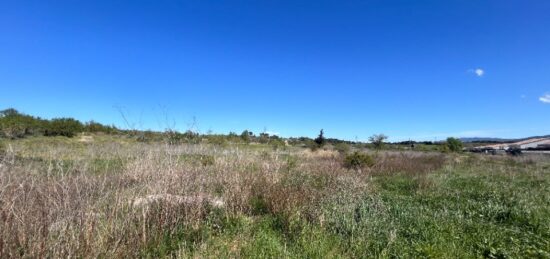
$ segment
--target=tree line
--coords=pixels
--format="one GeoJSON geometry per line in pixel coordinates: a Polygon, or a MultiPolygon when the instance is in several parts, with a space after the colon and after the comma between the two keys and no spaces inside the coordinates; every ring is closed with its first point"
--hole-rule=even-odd
{"type": "MultiPolygon", "coordinates": [[[[275,149],[287,145],[308,147],[314,150],[321,148],[326,144],[331,144],[338,150],[347,150],[349,145],[368,145],[367,148],[383,149],[386,144],[387,136],[383,134],[376,134],[368,138],[370,144],[348,141],[332,138],[326,138],[322,129],[315,139],[307,137],[291,138],[283,138],[263,132],[256,135],[252,131],[246,130],[239,134],[232,132],[228,134],[202,134],[189,130],[184,132],[168,129],[162,132],[147,130],[136,130],[120,129],[112,125],[106,125],[93,121],[83,123],[73,118],[63,118],[45,119],[25,114],[11,108],[0,111],[0,137],[16,139],[31,136],[59,136],[72,137],[80,133],[122,134],[133,137],[142,142],[149,142],[164,141],[170,144],[189,143],[198,143],[204,141],[209,143],[223,145],[227,143],[242,143],[247,144],[252,143],[271,144],[275,149]]],[[[444,144],[445,151],[460,152],[463,148],[461,140],[449,137],[444,144]]],[[[413,147],[420,143],[429,145],[436,144],[431,142],[422,142],[406,141],[408,142],[393,143],[399,145],[405,144],[413,147]]]]}
{"type": "Polygon", "coordinates": [[[86,132],[101,132],[109,134],[118,133],[121,131],[114,126],[110,126],[92,121],[84,123],[72,118],[55,118],[50,120],[21,113],[14,109],[12,108],[0,111],[0,136],[7,138],[22,138],[28,136],[61,136],[72,137],[79,133],[86,132]]]}

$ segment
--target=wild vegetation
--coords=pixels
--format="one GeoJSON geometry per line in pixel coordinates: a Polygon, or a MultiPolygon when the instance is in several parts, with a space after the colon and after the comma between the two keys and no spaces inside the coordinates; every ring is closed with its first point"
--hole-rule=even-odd
{"type": "Polygon", "coordinates": [[[451,152],[388,149],[349,143],[333,143],[321,132],[315,141],[314,151],[307,145],[295,145],[264,135],[256,137],[251,132],[214,137],[188,133],[166,132],[162,134],[139,132],[125,134],[83,131],[71,135],[29,134],[25,138],[0,137],[0,258],[41,257],[91,257],[114,258],[122,257],[301,258],[409,257],[456,258],[486,257],[491,258],[550,257],[550,157],[542,155],[496,156],[451,152]]]}
{"type": "Polygon", "coordinates": [[[184,144],[174,145],[163,142],[143,143],[131,137],[89,134],[72,137],[32,137],[2,141],[0,160],[0,257],[247,257],[295,258],[350,257],[550,257],[550,159],[544,156],[520,157],[488,156],[431,152],[355,150],[347,155],[328,148],[315,151],[297,147],[288,147],[276,150],[267,144],[247,145],[184,144]]]}

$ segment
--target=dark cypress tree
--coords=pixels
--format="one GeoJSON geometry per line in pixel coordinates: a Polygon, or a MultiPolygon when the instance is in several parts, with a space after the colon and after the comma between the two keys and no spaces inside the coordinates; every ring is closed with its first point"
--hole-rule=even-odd
{"type": "Polygon", "coordinates": [[[318,137],[313,141],[320,147],[322,147],[326,142],[326,138],[324,137],[324,133],[323,129],[321,129],[319,134],[318,137]]]}

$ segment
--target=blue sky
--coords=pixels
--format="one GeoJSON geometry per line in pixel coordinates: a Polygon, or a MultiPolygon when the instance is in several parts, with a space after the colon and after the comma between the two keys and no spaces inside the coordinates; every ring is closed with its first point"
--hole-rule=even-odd
{"type": "Polygon", "coordinates": [[[257,133],[264,130],[286,136],[315,136],[322,127],[329,137],[364,140],[374,133],[385,133],[392,140],[416,139],[421,140],[443,139],[448,136],[465,137],[520,137],[550,133],[550,1],[234,1],[45,1],[5,0],[0,2],[0,108],[13,107],[23,112],[47,118],[69,117],[143,129],[187,129],[196,117],[196,128],[202,132],[239,132],[247,128],[257,133]],[[124,113],[129,123],[124,122],[120,112],[124,113]]]}

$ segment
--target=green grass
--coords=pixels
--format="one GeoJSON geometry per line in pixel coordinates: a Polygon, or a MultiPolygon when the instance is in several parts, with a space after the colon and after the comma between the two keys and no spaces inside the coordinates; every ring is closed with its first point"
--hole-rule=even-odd
{"type": "Polygon", "coordinates": [[[527,175],[495,176],[487,172],[470,172],[465,169],[448,174],[434,174],[429,178],[434,183],[428,187],[421,187],[415,178],[401,175],[375,178],[373,182],[377,191],[373,193],[365,193],[363,198],[352,204],[327,203],[324,212],[327,221],[323,224],[310,223],[299,217],[292,218],[266,213],[260,201],[256,200],[255,205],[261,212],[253,216],[234,219],[237,223],[222,226],[222,230],[217,232],[210,229],[202,247],[188,252],[199,256],[224,258],[231,257],[264,258],[411,257],[438,258],[512,258],[525,257],[548,258],[550,249],[550,182],[547,176],[541,178],[527,175]]]}
{"type": "MultiPolygon", "coordinates": [[[[421,172],[411,166],[408,172],[357,172],[343,168],[341,158],[306,158],[294,150],[277,153],[265,146],[245,147],[247,159],[256,159],[235,162],[216,147],[203,154],[190,152],[174,155],[176,163],[169,175],[175,191],[183,178],[178,178],[189,170],[196,170],[194,185],[204,181],[204,190],[219,195],[237,192],[224,185],[231,182],[232,177],[216,183],[220,171],[241,179],[240,188],[250,187],[251,194],[238,193],[246,196],[239,208],[208,208],[191,224],[180,223],[165,229],[152,224],[149,240],[138,248],[137,255],[148,258],[168,257],[249,258],[522,258],[550,258],[550,162],[548,158],[537,160],[462,155],[458,156],[449,155],[444,166],[436,170],[421,172]],[[359,182],[366,187],[360,188],[352,185],[359,182]]],[[[16,168],[34,168],[38,172],[44,171],[52,164],[57,167],[53,172],[61,172],[59,179],[70,173],[91,174],[102,182],[110,176],[124,173],[129,162],[139,161],[140,157],[127,157],[118,146],[115,151],[100,148],[101,152],[89,152],[88,145],[113,145],[106,137],[100,136],[92,144],[64,138],[31,138],[16,141],[6,140],[0,145],[4,150],[12,143],[16,151],[16,168]],[[65,152],[55,153],[45,147],[58,147],[65,152]]],[[[139,240],[140,222],[129,221],[128,229],[133,230],[139,240]]],[[[164,170],[161,165],[153,164],[153,173],[164,170]]],[[[414,161],[432,164],[429,156],[414,161]]],[[[126,140],[117,140],[121,146],[138,144],[124,144],[126,140]]],[[[154,185],[156,179],[152,178],[146,184],[154,185]]],[[[162,152],[156,159],[165,158],[162,152]]],[[[134,189],[125,190],[130,194],[134,189]]]]}

